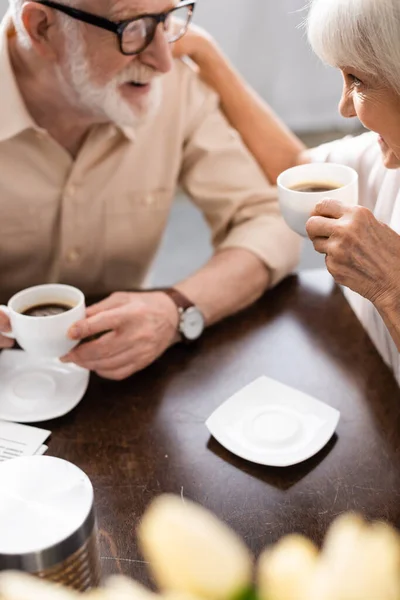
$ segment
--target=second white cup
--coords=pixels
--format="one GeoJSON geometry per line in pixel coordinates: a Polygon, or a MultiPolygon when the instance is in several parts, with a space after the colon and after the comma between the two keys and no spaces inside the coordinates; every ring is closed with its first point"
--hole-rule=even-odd
{"type": "Polygon", "coordinates": [[[278,177],[277,181],[280,209],[283,217],[290,228],[302,236],[307,237],[306,224],[314,210],[317,203],[325,198],[336,199],[349,206],[354,206],[358,204],[358,175],[356,171],[348,166],[332,163],[313,163],[297,166],[286,170],[278,177]],[[317,189],[319,184],[321,188],[325,185],[329,189],[322,191],[298,191],[302,184],[306,190],[308,186],[317,189]]]}
{"type": "Polygon", "coordinates": [[[0,310],[4,312],[10,319],[12,329],[12,333],[2,335],[15,339],[24,351],[45,358],[60,358],[65,355],[77,345],[78,341],[69,339],[67,335],[68,331],[73,324],[84,318],[86,313],[85,298],[80,290],[71,286],[60,284],[45,284],[26,289],[13,296],[9,301],[7,306],[0,306],[0,310]],[[32,316],[36,309],[39,315],[42,306],[65,306],[64,312],[47,316],[32,316]]]}

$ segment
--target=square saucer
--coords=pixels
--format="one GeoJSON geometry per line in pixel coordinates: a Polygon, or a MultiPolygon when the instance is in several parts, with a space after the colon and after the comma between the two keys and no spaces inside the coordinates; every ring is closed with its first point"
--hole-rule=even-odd
{"type": "Polygon", "coordinates": [[[0,354],[0,420],[28,423],[45,421],[63,416],[75,408],[85,394],[88,385],[90,372],[73,364],[64,364],[56,359],[41,359],[20,350],[3,350],[0,354]]]}
{"type": "Polygon", "coordinates": [[[244,459],[255,463],[269,466],[284,467],[303,462],[321,450],[331,438],[337,426],[340,416],[339,411],[304,393],[267,377],[263,376],[254,381],[229,398],[208,418],[206,425],[213,437],[229,451],[244,459]]]}

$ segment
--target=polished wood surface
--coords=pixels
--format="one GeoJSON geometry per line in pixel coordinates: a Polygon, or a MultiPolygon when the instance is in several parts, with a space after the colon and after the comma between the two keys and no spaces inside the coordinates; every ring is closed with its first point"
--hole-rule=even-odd
{"type": "Polygon", "coordinates": [[[134,530],[148,502],[162,492],[171,492],[197,501],[213,511],[236,530],[256,554],[267,544],[290,532],[301,532],[320,542],[332,518],[344,511],[356,510],[371,518],[385,518],[400,527],[400,392],[391,374],[380,358],[337,287],[325,271],[313,271],[289,278],[250,309],[210,330],[197,345],[175,347],[149,369],[121,383],[105,381],[92,376],[88,392],[79,406],[66,417],[46,424],[53,432],[48,453],[71,461],[83,469],[93,481],[100,530],[103,573],[123,572],[147,582],[147,571],[137,548],[134,530]],[[204,423],[208,416],[233,392],[263,374],[307,392],[341,410],[341,419],[335,436],[323,451],[303,464],[283,469],[254,465],[231,454],[210,437],[204,423]]]}

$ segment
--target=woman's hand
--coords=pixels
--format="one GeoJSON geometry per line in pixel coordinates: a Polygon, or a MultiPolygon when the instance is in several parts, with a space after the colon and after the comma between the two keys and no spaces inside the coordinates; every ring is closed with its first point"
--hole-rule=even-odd
{"type": "Polygon", "coordinates": [[[344,285],[368,299],[378,308],[396,303],[400,292],[400,236],[389,227],[377,220],[371,211],[361,206],[349,207],[335,200],[324,200],[318,203],[313,214],[307,223],[306,229],[316,251],[326,255],[326,266],[338,284],[344,285]]]}
{"type": "MultiPolygon", "coordinates": [[[[174,58],[179,58],[185,56],[187,56],[193,60],[200,68],[207,64],[208,57],[212,50],[215,44],[212,38],[206,31],[199,27],[192,24],[183,37],[173,44],[173,54],[174,58]]],[[[174,26],[178,29],[180,25],[179,23],[176,19],[174,26]]]]}

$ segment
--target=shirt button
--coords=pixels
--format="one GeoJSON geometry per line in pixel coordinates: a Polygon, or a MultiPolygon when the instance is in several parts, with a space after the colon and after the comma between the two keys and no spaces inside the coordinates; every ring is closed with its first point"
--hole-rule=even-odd
{"type": "Polygon", "coordinates": [[[80,258],[80,254],[78,250],[79,249],[74,248],[74,249],[69,250],[67,254],[67,259],[69,263],[74,263],[80,258]]]}
{"type": "Polygon", "coordinates": [[[112,124],[110,124],[108,128],[108,132],[107,133],[109,138],[111,138],[117,135],[118,132],[116,126],[115,126],[112,124]]]}

